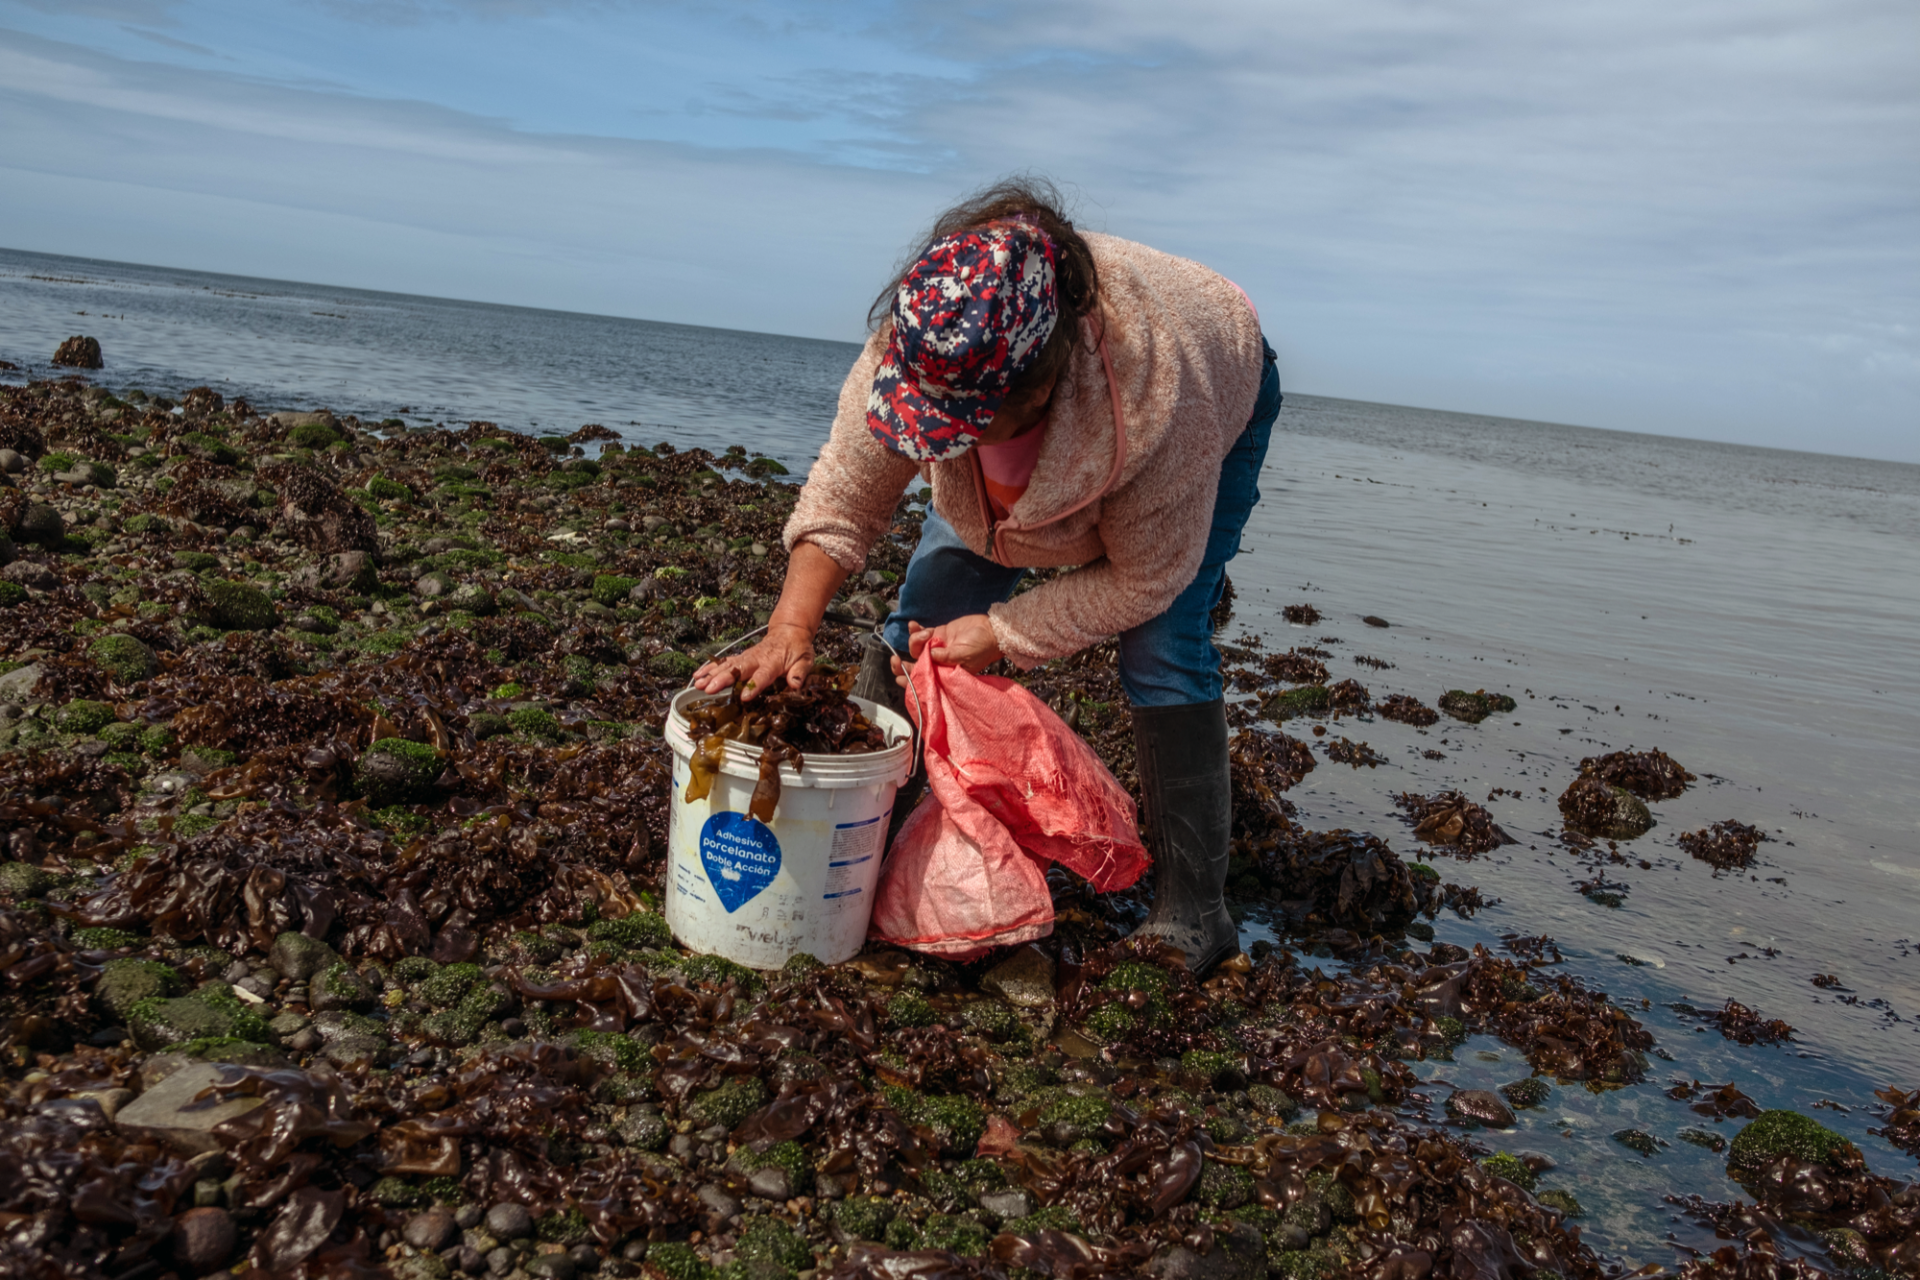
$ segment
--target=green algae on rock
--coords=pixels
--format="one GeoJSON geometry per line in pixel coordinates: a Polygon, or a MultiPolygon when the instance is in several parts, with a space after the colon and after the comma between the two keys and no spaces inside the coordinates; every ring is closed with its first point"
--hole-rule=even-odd
{"type": "Polygon", "coordinates": [[[1727,1172],[1736,1179],[1760,1175],[1770,1162],[1783,1159],[1825,1167],[1836,1172],[1864,1171],[1865,1163],[1857,1147],[1845,1137],[1794,1111],[1777,1109],[1764,1111],[1734,1137],[1728,1149],[1727,1172]]]}

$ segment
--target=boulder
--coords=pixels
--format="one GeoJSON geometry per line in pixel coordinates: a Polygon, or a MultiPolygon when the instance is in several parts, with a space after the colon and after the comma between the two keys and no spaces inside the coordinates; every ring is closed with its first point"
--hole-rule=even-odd
{"type": "Polygon", "coordinates": [[[270,630],[278,624],[278,613],[271,599],[258,589],[246,583],[224,580],[216,580],[202,585],[210,605],[209,616],[214,625],[225,630],[270,630]]]}
{"type": "Polygon", "coordinates": [[[294,581],[305,587],[334,591],[349,591],[361,594],[371,593],[378,584],[377,568],[371,555],[365,550],[350,550],[326,556],[299,572],[294,581]]]}
{"type": "Polygon", "coordinates": [[[60,580],[58,575],[45,565],[30,560],[16,560],[0,569],[0,579],[34,590],[49,591],[57,587],[60,580]]]}
{"type": "Polygon", "coordinates": [[[58,511],[49,504],[36,502],[27,505],[12,533],[15,541],[48,545],[57,545],[66,539],[66,526],[58,511]]]}
{"type": "Polygon", "coordinates": [[[212,1135],[216,1126],[246,1114],[265,1104],[262,1098],[245,1096],[196,1100],[198,1095],[218,1082],[224,1073],[218,1064],[194,1062],[181,1066],[120,1110],[114,1122],[119,1129],[135,1136],[155,1138],[190,1154],[222,1150],[222,1144],[212,1135]]]}
{"type": "Polygon", "coordinates": [[[0,675],[0,702],[30,703],[36,700],[33,691],[43,671],[41,664],[33,663],[0,675]]]}
{"type": "Polygon", "coordinates": [[[88,369],[98,369],[103,367],[102,349],[98,340],[90,336],[75,335],[67,338],[58,347],[52,359],[53,364],[65,367],[88,369]]]}

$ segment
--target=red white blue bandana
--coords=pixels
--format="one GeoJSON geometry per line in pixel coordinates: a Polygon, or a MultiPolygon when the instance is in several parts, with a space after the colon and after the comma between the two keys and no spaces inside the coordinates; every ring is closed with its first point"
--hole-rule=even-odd
{"type": "Polygon", "coordinates": [[[1011,381],[1033,364],[1058,320],[1054,245],[1036,228],[1024,223],[996,224],[947,237],[931,246],[899,285],[892,309],[893,331],[870,393],[867,421],[870,430],[887,448],[917,461],[936,461],[958,456],[972,446],[1000,408],[1011,381]]]}

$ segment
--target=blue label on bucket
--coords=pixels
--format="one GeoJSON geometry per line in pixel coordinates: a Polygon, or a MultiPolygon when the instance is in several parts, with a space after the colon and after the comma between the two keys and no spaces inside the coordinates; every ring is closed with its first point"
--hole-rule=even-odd
{"type": "Polygon", "coordinates": [[[759,894],[775,879],[781,867],[781,852],[777,839],[766,825],[745,814],[727,811],[713,814],[701,828],[700,851],[709,880],[726,911],[731,914],[759,894]]]}

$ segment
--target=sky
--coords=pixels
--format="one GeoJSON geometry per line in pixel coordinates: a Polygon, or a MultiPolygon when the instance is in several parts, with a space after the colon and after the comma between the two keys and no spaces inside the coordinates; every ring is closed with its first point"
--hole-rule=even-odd
{"type": "Polygon", "coordinates": [[[1531,0],[975,0],[703,0],[0,0],[0,244],[10,248],[825,338],[859,339],[869,301],[943,206],[1007,173],[1042,173],[1069,193],[1078,223],[1200,260],[1243,285],[1257,305],[1290,389],[1324,395],[1920,463],[1920,7],[1907,0],[1643,0],[1547,5],[1531,0]]]}

